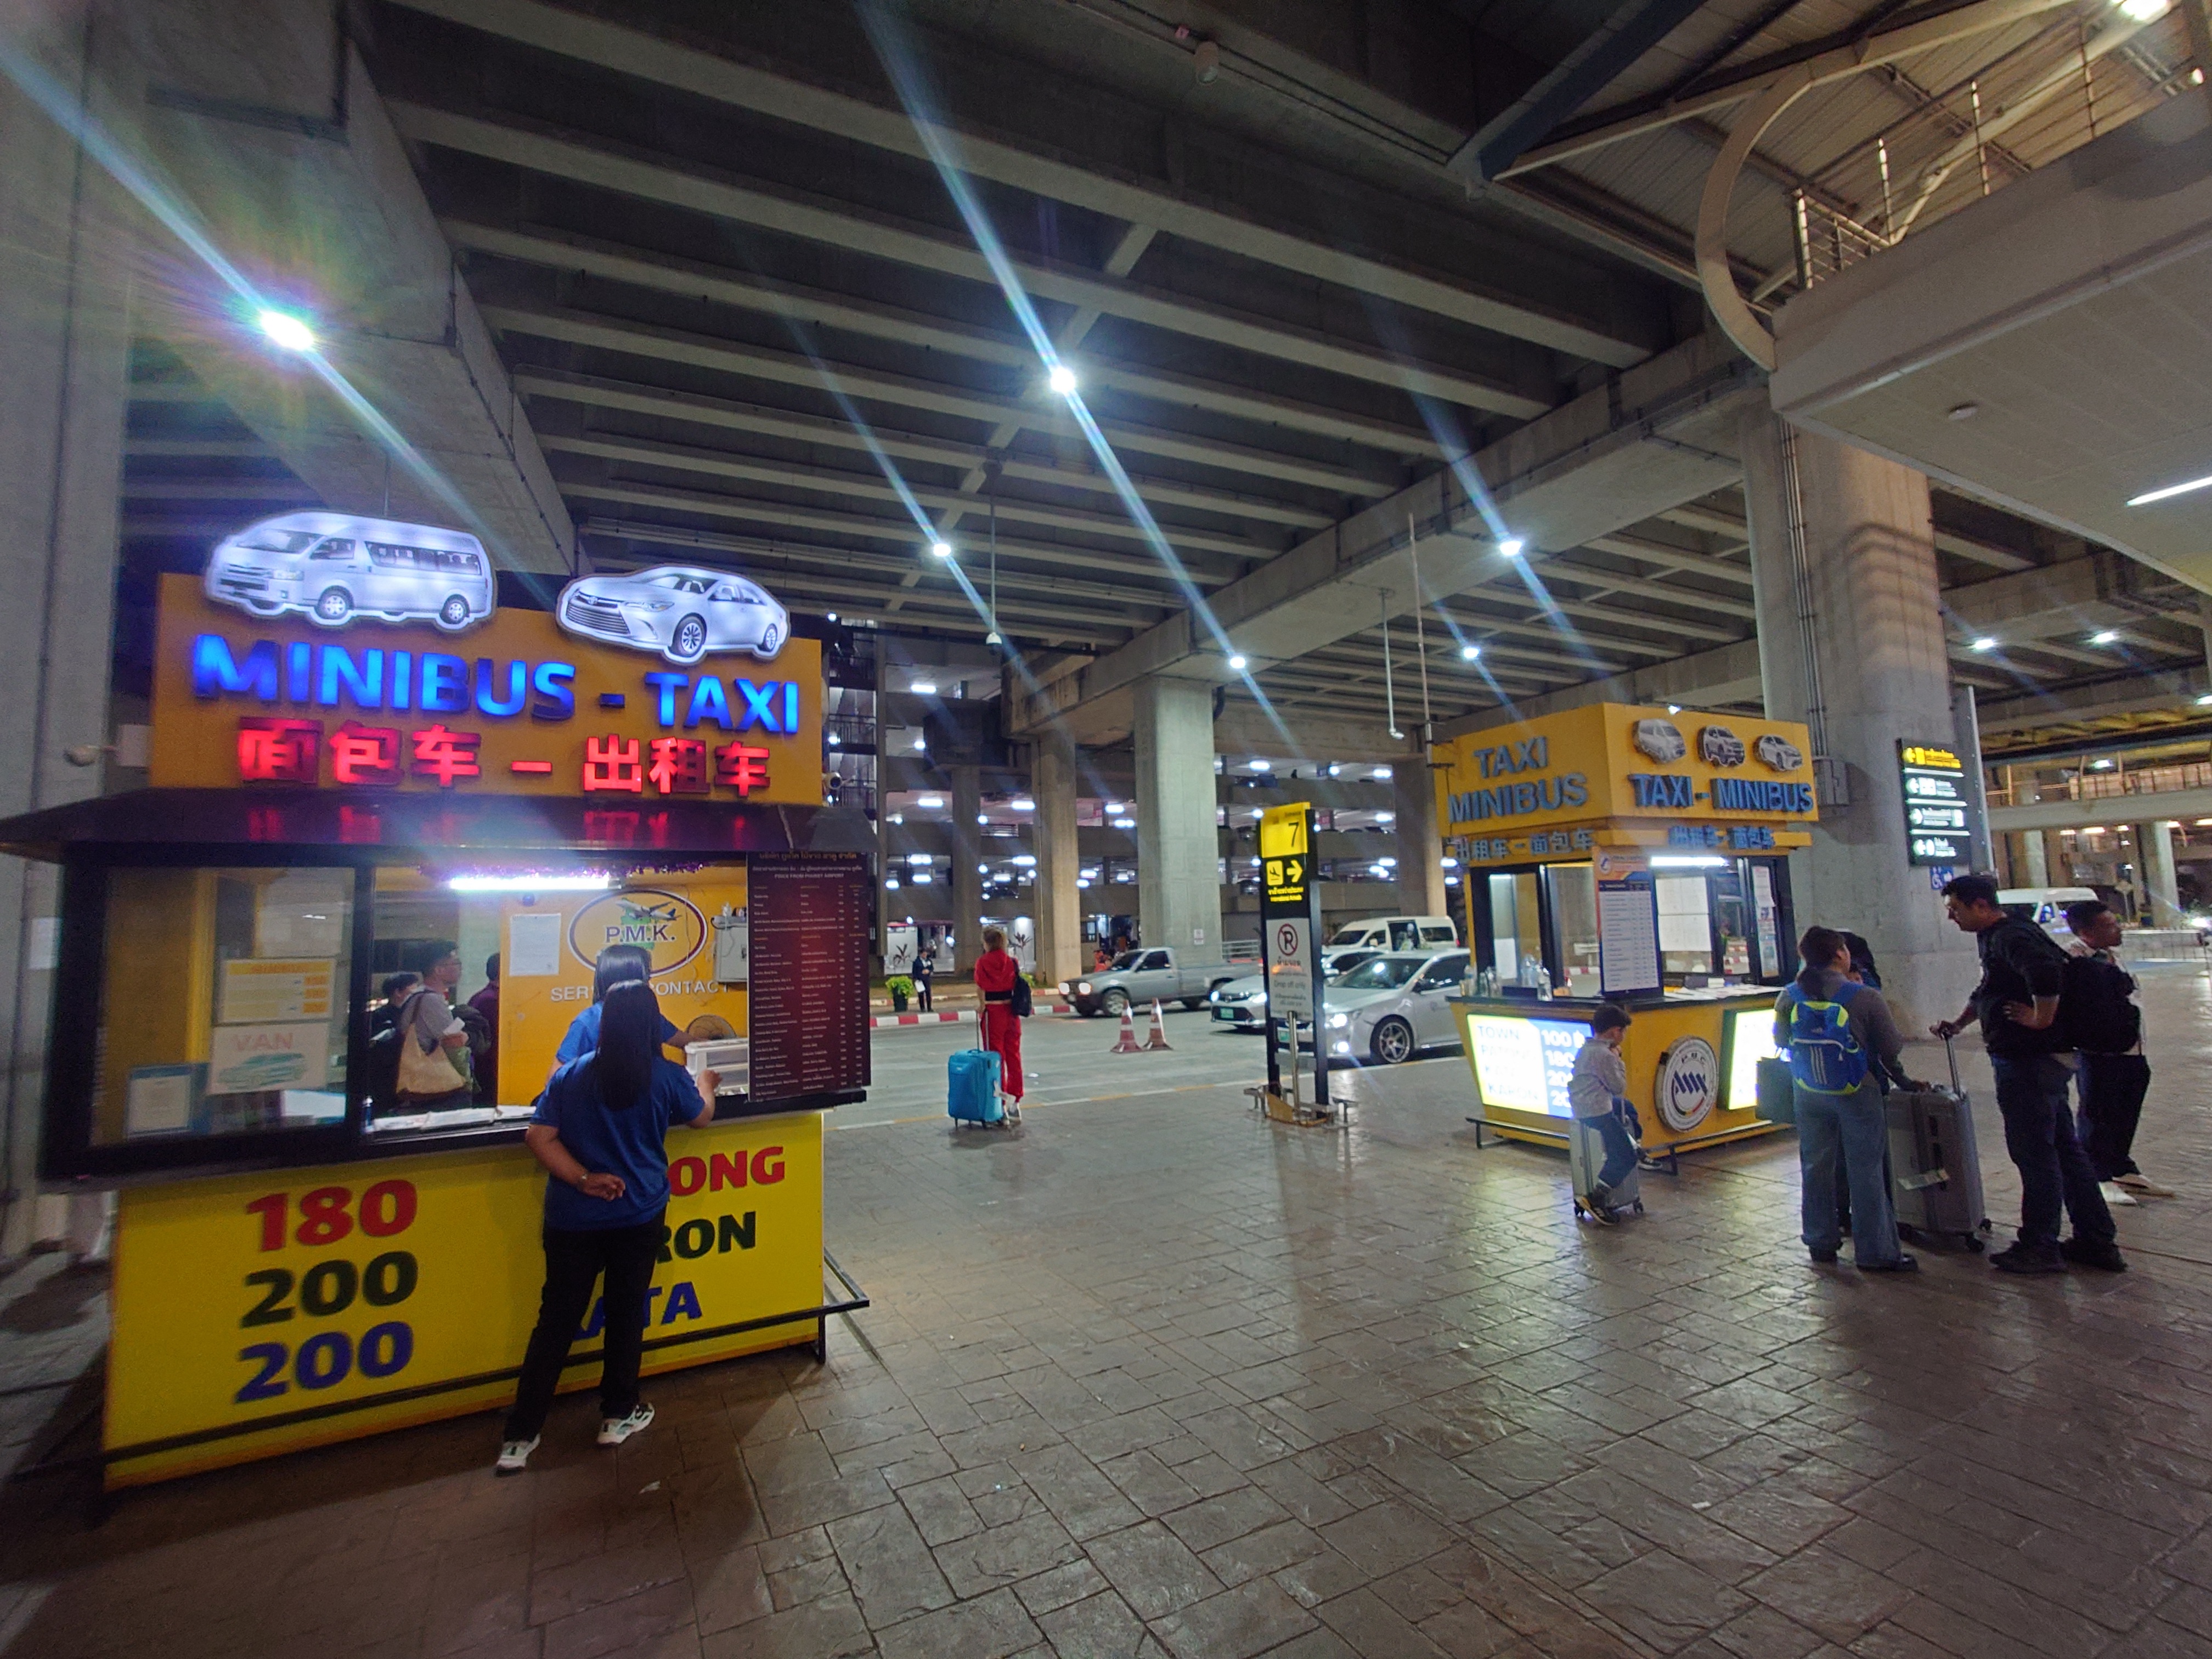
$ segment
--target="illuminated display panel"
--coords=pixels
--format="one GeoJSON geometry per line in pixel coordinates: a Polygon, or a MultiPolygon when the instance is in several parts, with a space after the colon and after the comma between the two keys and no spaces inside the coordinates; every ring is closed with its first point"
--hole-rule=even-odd
{"type": "Polygon", "coordinates": [[[1576,1055],[1590,1032],[1584,1022],[1472,1014],[1467,1017],[1468,1040],[1483,1104],[1560,1118],[1572,1117],[1569,1085],[1576,1055]]]}
{"type": "Polygon", "coordinates": [[[1754,1109],[1757,1099],[1757,1066],[1759,1060],[1781,1057],[1773,1040],[1774,1017],[1771,1009],[1761,1007],[1725,1011],[1724,1046],[1728,1057],[1721,1110],[1754,1109]]]}

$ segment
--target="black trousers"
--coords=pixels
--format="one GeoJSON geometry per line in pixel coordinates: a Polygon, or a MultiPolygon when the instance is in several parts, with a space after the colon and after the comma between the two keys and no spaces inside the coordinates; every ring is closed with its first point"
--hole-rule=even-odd
{"type": "Polygon", "coordinates": [[[557,1389],[568,1355],[588,1310],[594,1282],[605,1277],[600,1407],[603,1419],[623,1419],[636,1407],[649,1285],[664,1237],[663,1214],[657,1213],[645,1222],[629,1227],[577,1231],[544,1231],[546,1271],[538,1320],[527,1347],[514,1403],[507,1419],[503,1438],[526,1441],[538,1436],[557,1389]]]}
{"type": "Polygon", "coordinates": [[[2147,1060],[2142,1054],[2101,1054],[2081,1053],[2078,1075],[2080,1138],[2100,1180],[2109,1182],[2119,1176],[2139,1172],[2130,1153],[2150,1076],[2147,1060]]]}

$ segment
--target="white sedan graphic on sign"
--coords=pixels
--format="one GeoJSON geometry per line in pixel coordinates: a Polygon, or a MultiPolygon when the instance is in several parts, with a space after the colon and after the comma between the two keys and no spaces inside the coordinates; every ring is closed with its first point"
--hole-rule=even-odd
{"type": "Polygon", "coordinates": [[[665,565],[629,574],[594,575],[574,580],[563,589],[556,611],[560,626],[572,635],[657,653],[672,664],[689,666],[712,652],[744,650],[763,661],[774,659],[790,634],[787,611],[755,583],[732,572],[665,565]]]}

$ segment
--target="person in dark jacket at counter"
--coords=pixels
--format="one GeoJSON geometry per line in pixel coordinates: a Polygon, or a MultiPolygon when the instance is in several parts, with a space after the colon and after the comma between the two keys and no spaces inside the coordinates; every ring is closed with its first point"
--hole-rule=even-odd
{"type": "Polygon", "coordinates": [[[1975,936],[1983,975],[1959,1018],[1931,1026],[1931,1033],[1948,1041],[1971,1024],[1980,1023],[1991,1065],[2008,1155],[2021,1173],[2022,1216],[2014,1244],[1990,1257],[1992,1267],[2012,1273],[2062,1273],[2068,1262],[2118,1273],[2127,1267],[2094,1167],[2078,1139],[2067,1099],[2072,1071],[2061,1056],[2068,1046],[2056,1029],[2065,955],[2036,922],[2008,913],[2000,905],[1996,882],[1984,875],[1954,878],[1942,890],[1952,923],[1975,936]],[[2072,1237],[2059,1240],[2062,1208],[2073,1223],[2072,1237]]]}
{"type": "MultiPolygon", "coordinates": [[[[594,967],[594,1000],[574,1018],[556,1049],[556,1063],[565,1064],[594,1050],[598,1046],[604,1000],[612,985],[634,981],[649,983],[651,964],[649,953],[640,946],[611,945],[601,951],[594,967]]],[[[678,1027],[663,1018],[659,1042],[664,1045],[674,1042],[680,1034],[678,1027]]]]}

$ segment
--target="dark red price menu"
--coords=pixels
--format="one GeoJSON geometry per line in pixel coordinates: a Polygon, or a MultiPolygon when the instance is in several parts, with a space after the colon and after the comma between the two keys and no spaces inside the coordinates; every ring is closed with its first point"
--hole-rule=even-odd
{"type": "Polygon", "coordinates": [[[751,1099],[759,1102],[865,1087],[871,1082],[867,975],[869,877],[860,856],[850,853],[756,853],[747,861],[750,929],[749,1025],[751,1099]]]}

